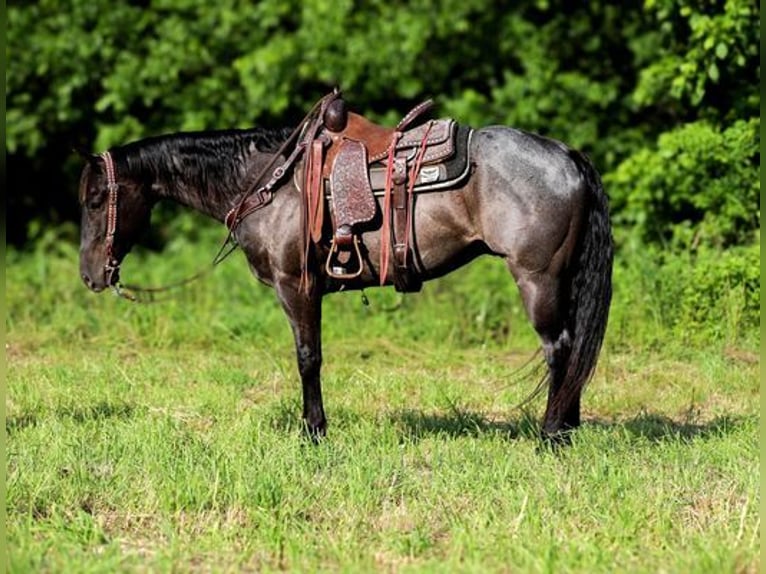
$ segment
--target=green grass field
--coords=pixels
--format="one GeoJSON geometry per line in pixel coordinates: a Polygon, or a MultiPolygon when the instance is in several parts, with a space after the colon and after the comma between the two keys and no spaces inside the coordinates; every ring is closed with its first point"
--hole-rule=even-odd
{"type": "MultiPolygon", "coordinates": [[[[329,437],[317,447],[306,442],[300,433],[300,391],[288,327],[271,291],[250,280],[239,253],[210,276],[167,302],[143,306],[88,292],[78,279],[76,247],[50,245],[27,254],[10,253],[6,265],[8,394],[6,398],[8,562],[10,572],[228,572],[284,570],[310,572],[758,572],[760,564],[759,357],[753,345],[733,343],[691,349],[676,343],[631,346],[627,311],[615,310],[620,335],[610,329],[597,373],[584,398],[584,425],[569,448],[557,453],[540,450],[537,435],[543,397],[519,407],[535,386],[534,369],[525,365],[536,345],[503,267],[482,260],[404,300],[389,290],[368,291],[372,306],[364,307],[357,292],[330,297],[325,303],[324,387],[329,437]]],[[[177,278],[204,261],[211,249],[171,244],[163,254],[128,258],[124,278],[157,283],[177,278]]]]}

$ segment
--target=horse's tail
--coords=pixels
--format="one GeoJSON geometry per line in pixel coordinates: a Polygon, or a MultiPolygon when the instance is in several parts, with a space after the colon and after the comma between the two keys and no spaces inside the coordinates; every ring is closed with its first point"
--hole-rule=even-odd
{"type": "Polygon", "coordinates": [[[608,200],[603,188],[600,176],[588,158],[579,152],[572,151],[571,156],[585,181],[586,189],[586,207],[580,240],[569,271],[570,281],[569,303],[565,321],[571,337],[571,348],[558,396],[561,406],[570,404],[573,399],[578,398],[593,374],[606,330],[612,291],[613,242],[608,207],[608,200]]]}

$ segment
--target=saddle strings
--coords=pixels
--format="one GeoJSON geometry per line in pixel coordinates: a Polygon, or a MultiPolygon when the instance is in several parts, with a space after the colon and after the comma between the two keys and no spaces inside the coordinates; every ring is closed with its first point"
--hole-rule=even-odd
{"type": "Polygon", "coordinates": [[[433,125],[433,121],[429,121],[418,150],[415,161],[410,172],[407,193],[407,200],[408,204],[404,242],[404,265],[407,266],[407,259],[409,252],[410,235],[412,231],[412,221],[414,206],[414,192],[415,184],[420,172],[427,147],[429,134],[433,125]]]}
{"type": "Polygon", "coordinates": [[[388,151],[384,192],[383,211],[383,219],[381,228],[380,245],[380,286],[384,285],[387,277],[391,246],[390,230],[391,226],[391,197],[393,189],[393,179],[394,161],[396,144],[401,136],[401,132],[397,130],[394,133],[388,151]]]}

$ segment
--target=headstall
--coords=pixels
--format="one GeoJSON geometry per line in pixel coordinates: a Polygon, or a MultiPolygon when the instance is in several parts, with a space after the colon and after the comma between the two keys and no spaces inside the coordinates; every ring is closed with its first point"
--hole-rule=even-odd
{"type": "Polygon", "coordinates": [[[118,271],[120,264],[114,253],[114,241],[117,225],[117,211],[118,191],[119,187],[116,181],[115,167],[113,159],[109,151],[100,153],[100,157],[104,160],[106,172],[108,193],[107,206],[107,215],[105,244],[106,256],[106,260],[104,268],[106,285],[114,286],[113,278],[118,271]]]}

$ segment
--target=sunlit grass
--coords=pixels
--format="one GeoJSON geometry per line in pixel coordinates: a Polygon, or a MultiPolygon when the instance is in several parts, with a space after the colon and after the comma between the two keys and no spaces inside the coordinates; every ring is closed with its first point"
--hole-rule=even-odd
{"type": "MultiPolygon", "coordinates": [[[[536,435],[544,397],[520,407],[534,387],[534,342],[510,281],[499,289],[500,269],[489,264],[406,299],[397,313],[383,310],[400,303],[393,291],[368,292],[373,306],[363,307],[358,294],[343,294],[326,300],[324,395],[330,425],[328,438],[316,447],[301,437],[300,392],[289,329],[271,290],[255,285],[239,260],[229,261],[210,277],[163,304],[140,306],[87,292],[76,276],[76,253],[64,246],[61,253],[13,256],[7,269],[9,394],[6,398],[8,540],[12,572],[239,571],[596,572],[756,572],[760,566],[759,357],[746,349],[635,349],[607,342],[597,374],[584,396],[584,425],[569,448],[555,454],[542,449],[536,435]],[[493,286],[492,296],[483,301],[477,277],[493,286]]],[[[129,272],[158,283],[194,270],[197,259],[182,251],[179,259],[137,258],[129,272]]]]}

